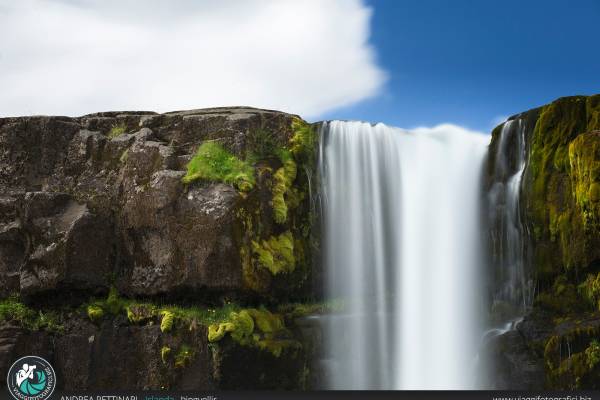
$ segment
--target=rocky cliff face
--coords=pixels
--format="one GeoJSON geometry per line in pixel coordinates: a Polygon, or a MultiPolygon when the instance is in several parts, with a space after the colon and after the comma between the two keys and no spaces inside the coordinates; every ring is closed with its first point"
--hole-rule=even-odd
{"type": "MultiPolygon", "coordinates": [[[[321,331],[306,315],[330,310],[327,304],[319,303],[319,234],[314,196],[317,135],[312,128],[295,115],[249,108],[220,108],[159,114],[148,112],[99,113],[78,118],[34,117],[0,119],[0,375],[20,356],[31,354],[43,356],[55,366],[60,389],[161,388],[198,389],[304,389],[318,387],[320,374],[311,362],[321,343],[321,331]]],[[[527,278],[534,283],[533,299],[516,328],[492,339],[485,354],[496,366],[490,385],[508,389],[562,388],[600,388],[600,101],[599,95],[562,98],[548,105],[511,117],[523,127],[525,161],[518,210],[527,278]]],[[[506,152],[501,172],[496,157],[489,156],[486,190],[498,183],[504,186],[519,167],[514,143],[500,144],[501,128],[496,128],[490,146],[490,155],[506,152]]],[[[496,320],[515,315],[515,308],[500,307],[491,312],[496,320]]],[[[490,220],[492,236],[504,234],[501,220],[490,220]]]]}
{"type": "MultiPolygon", "coordinates": [[[[566,389],[577,388],[598,389],[600,381],[600,127],[600,95],[587,97],[581,96],[561,98],[548,105],[514,116],[511,120],[520,120],[525,127],[526,161],[520,196],[520,211],[526,248],[523,254],[528,263],[527,274],[535,283],[535,297],[522,322],[517,325],[516,330],[499,337],[491,345],[492,358],[499,368],[495,384],[499,388],[547,388],[566,389]]],[[[487,188],[492,187],[497,168],[494,158],[489,158],[487,188]]],[[[494,130],[489,154],[495,154],[500,141],[501,127],[494,130]]],[[[501,229],[496,225],[492,222],[492,229],[501,229]]]]}
{"type": "Polygon", "coordinates": [[[25,353],[46,356],[56,369],[62,389],[74,389],[122,387],[141,388],[307,388],[311,382],[310,357],[314,346],[298,318],[322,306],[313,303],[318,282],[318,233],[311,193],[317,139],[312,128],[298,117],[284,113],[248,108],[219,108],[159,114],[148,112],[99,113],[78,118],[44,117],[0,118],[0,297],[0,374],[5,373],[12,362],[25,353]],[[139,371],[139,376],[122,371],[139,371]]]}

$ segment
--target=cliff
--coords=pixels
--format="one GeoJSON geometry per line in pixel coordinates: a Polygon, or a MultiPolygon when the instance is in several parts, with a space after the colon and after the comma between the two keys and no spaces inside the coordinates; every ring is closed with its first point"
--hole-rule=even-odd
{"type": "MultiPolygon", "coordinates": [[[[495,383],[498,388],[523,389],[544,388],[561,389],[600,389],[600,146],[600,94],[591,97],[579,96],[561,98],[545,106],[511,117],[512,121],[519,121],[524,131],[526,157],[520,193],[519,210],[525,248],[522,255],[526,262],[526,274],[533,282],[533,301],[526,305],[527,312],[523,321],[517,324],[516,330],[498,337],[491,347],[493,362],[499,367],[495,383]]],[[[489,156],[486,186],[488,190],[498,178],[496,159],[489,156]]],[[[489,154],[497,154],[502,127],[494,129],[489,154]]],[[[506,154],[514,170],[516,146],[509,146],[511,154],[506,154]]],[[[492,221],[491,229],[501,233],[502,228],[497,221],[492,221]]]]}
{"type": "MultiPolygon", "coordinates": [[[[318,139],[314,128],[297,116],[274,111],[245,108],[219,108],[168,113],[136,112],[99,113],[76,118],[42,116],[0,119],[0,374],[6,373],[11,363],[22,355],[37,354],[49,360],[58,374],[59,389],[298,389],[319,388],[323,374],[313,362],[321,346],[321,331],[307,315],[331,311],[332,304],[322,303],[316,162],[318,139]]],[[[600,380],[600,95],[568,97],[511,117],[510,135],[502,139],[502,125],[493,131],[484,183],[486,195],[499,187],[505,192],[488,211],[491,263],[489,282],[490,294],[503,291],[506,238],[507,189],[514,174],[520,175],[516,222],[519,229],[519,248],[512,256],[523,260],[521,282],[511,282],[511,293],[497,296],[490,308],[490,321],[505,321],[521,315],[513,329],[491,338],[482,353],[495,367],[488,384],[499,389],[579,388],[598,389],[600,380]]]]}
{"type": "Polygon", "coordinates": [[[158,114],[150,112],[116,112],[92,114],[77,118],[38,116],[0,119],[0,298],[0,374],[5,374],[13,361],[23,355],[36,354],[49,359],[57,372],[60,389],[140,388],[299,389],[311,386],[312,333],[301,317],[325,306],[318,304],[318,232],[311,193],[317,141],[312,127],[295,115],[250,108],[217,108],[158,114]]]}

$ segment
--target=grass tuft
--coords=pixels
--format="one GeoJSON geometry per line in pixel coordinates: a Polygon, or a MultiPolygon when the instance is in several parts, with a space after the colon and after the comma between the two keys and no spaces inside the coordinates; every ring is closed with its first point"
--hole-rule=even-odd
{"type": "Polygon", "coordinates": [[[108,133],[107,136],[111,139],[115,138],[125,133],[127,128],[125,124],[123,123],[119,123],[121,124],[114,125],[108,133]]]}
{"type": "Polygon", "coordinates": [[[243,192],[249,192],[255,185],[254,168],[248,163],[241,160],[229,152],[218,143],[214,142],[204,142],[198,149],[195,155],[187,166],[187,173],[182,179],[184,183],[188,184],[194,181],[201,179],[212,181],[222,182],[234,185],[237,189],[243,192]]]}
{"type": "Polygon", "coordinates": [[[41,310],[37,311],[23,304],[17,297],[14,296],[0,301],[0,321],[13,321],[24,328],[36,331],[42,329],[58,332],[63,330],[63,328],[59,321],[58,315],[54,312],[45,312],[41,310]]]}

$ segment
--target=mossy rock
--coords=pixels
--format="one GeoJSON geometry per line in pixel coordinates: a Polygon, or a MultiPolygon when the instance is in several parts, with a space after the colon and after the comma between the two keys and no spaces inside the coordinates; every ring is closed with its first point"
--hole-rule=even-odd
{"type": "Polygon", "coordinates": [[[187,165],[187,173],[182,179],[184,183],[188,184],[198,180],[204,180],[228,183],[233,185],[241,191],[246,192],[252,190],[255,184],[254,168],[249,163],[242,160],[229,152],[220,143],[213,141],[207,141],[200,145],[192,160],[187,165]]]}
{"type": "Polygon", "coordinates": [[[596,274],[588,274],[586,280],[578,286],[579,291],[583,298],[591,309],[600,310],[600,273],[596,274]]]}
{"type": "Polygon", "coordinates": [[[91,321],[97,322],[99,321],[103,318],[104,314],[104,311],[100,306],[96,305],[89,305],[87,308],[87,314],[91,321]]]}
{"type": "Polygon", "coordinates": [[[273,193],[273,200],[272,200],[274,215],[274,220],[279,224],[285,223],[287,219],[288,208],[290,208],[286,202],[286,196],[292,196],[288,192],[292,191],[292,186],[297,174],[297,167],[295,161],[291,159],[286,159],[282,167],[277,170],[274,176],[273,193]]]}
{"type": "Polygon", "coordinates": [[[289,331],[285,326],[284,320],[281,315],[272,313],[265,309],[246,309],[239,312],[231,313],[229,320],[224,322],[212,324],[208,327],[208,342],[215,343],[220,341],[228,334],[238,345],[253,347],[269,352],[276,357],[280,357],[283,351],[287,349],[297,349],[301,348],[301,344],[293,338],[289,331]]]}
{"type": "Polygon", "coordinates": [[[166,310],[165,310],[161,312],[161,320],[160,329],[162,333],[170,332],[173,328],[174,323],[175,319],[175,315],[172,311],[166,310]]]}
{"type": "Polygon", "coordinates": [[[594,234],[600,232],[600,130],[579,135],[576,139],[572,141],[569,147],[569,156],[571,172],[571,184],[573,196],[583,219],[583,227],[585,231],[594,234]]]}
{"type": "Polygon", "coordinates": [[[257,172],[257,182],[256,189],[246,197],[244,203],[238,210],[236,216],[239,222],[240,242],[240,259],[243,273],[244,285],[253,292],[274,299],[291,301],[292,296],[305,297],[302,291],[307,291],[315,254],[318,250],[318,238],[314,233],[317,220],[316,212],[310,202],[310,181],[315,179],[316,167],[317,135],[312,126],[297,118],[293,118],[290,125],[291,134],[286,144],[271,140],[263,133],[257,134],[252,143],[256,149],[251,151],[251,157],[257,172]]]}
{"type": "Polygon", "coordinates": [[[258,265],[269,270],[274,275],[282,273],[292,272],[296,265],[294,254],[294,245],[292,233],[288,231],[278,236],[273,236],[267,240],[263,240],[262,243],[252,242],[253,252],[257,258],[258,265]]]}
{"type": "Polygon", "coordinates": [[[156,307],[148,304],[132,304],[128,306],[127,305],[126,310],[127,316],[129,321],[133,323],[144,323],[152,319],[156,316],[156,307]]]}
{"type": "Polygon", "coordinates": [[[547,339],[544,349],[544,357],[546,372],[546,386],[550,389],[600,389],[600,343],[600,327],[597,322],[597,318],[592,315],[579,314],[575,319],[568,320],[558,325],[555,329],[554,334],[547,339]]]}
{"type": "Polygon", "coordinates": [[[599,129],[600,96],[586,96],[564,97],[540,109],[538,118],[529,140],[529,158],[525,176],[523,194],[527,224],[533,240],[533,261],[538,277],[547,282],[552,280],[566,270],[587,268],[595,260],[600,259],[600,233],[598,223],[598,200],[600,187],[596,186],[599,172],[600,154],[600,135],[592,130],[599,129]]]}

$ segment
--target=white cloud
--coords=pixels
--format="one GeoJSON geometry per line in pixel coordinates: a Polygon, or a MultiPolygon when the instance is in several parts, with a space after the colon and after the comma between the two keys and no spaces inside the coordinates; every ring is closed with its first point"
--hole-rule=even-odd
{"type": "Polygon", "coordinates": [[[386,78],[385,72],[377,66],[373,50],[368,42],[371,10],[359,0],[184,0],[172,1],[150,0],[65,0],[59,1],[29,0],[0,0],[0,116],[36,114],[78,115],[103,110],[147,110],[164,111],[215,106],[244,105],[276,109],[297,113],[309,118],[337,108],[349,105],[378,94],[386,78]]]}

